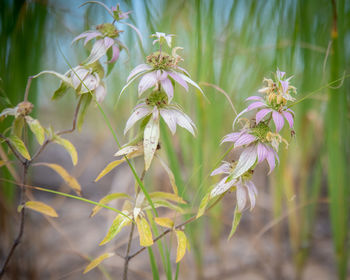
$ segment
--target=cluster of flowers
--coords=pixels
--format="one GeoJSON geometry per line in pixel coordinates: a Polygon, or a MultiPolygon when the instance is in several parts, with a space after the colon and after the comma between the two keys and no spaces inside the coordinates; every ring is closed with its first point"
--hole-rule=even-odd
{"type": "Polygon", "coordinates": [[[287,120],[292,136],[294,133],[293,128],[294,112],[288,108],[288,101],[295,101],[291,94],[296,93],[296,88],[289,84],[291,77],[287,78],[285,72],[277,70],[274,80],[264,78],[265,87],[258,91],[265,96],[252,96],[246,99],[246,101],[254,101],[248,107],[238,114],[233,124],[233,130],[237,122],[242,123],[242,128],[237,132],[230,133],[223,138],[222,143],[229,142],[234,142],[234,148],[241,148],[242,151],[237,162],[223,162],[222,165],[212,172],[211,176],[222,174],[226,175],[211,191],[209,197],[212,198],[223,194],[229,191],[236,190],[237,203],[236,210],[239,214],[244,210],[249,197],[250,205],[250,209],[254,208],[258,192],[252,180],[254,170],[258,164],[262,163],[266,160],[269,166],[269,174],[273,171],[279,159],[278,154],[279,145],[283,142],[288,146],[288,143],[279,133],[287,120]],[[255,110],[254,118],[250,120],[240,118],[242,115],[255,110]],[[274,130],[271,124],[272,120],[274,124],[274,130]]]}

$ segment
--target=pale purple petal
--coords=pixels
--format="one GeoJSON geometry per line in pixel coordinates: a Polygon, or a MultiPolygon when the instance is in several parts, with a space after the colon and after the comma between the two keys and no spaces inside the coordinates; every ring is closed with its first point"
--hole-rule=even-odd
{"type": "Polygon", "coordinates": [[[146,74],[145,74],[140,81],[139,85],[138,86],[138,92],[139,96],[143,94],[142,93],[153,86],[155,86],[157,82],[156,75],[156,73],[155,72],[151,72],[146,74]]]}
{"type": "Polygon", "coordinates": [[[282,79],[284,76],[286,72],[280,71],[278,68],[276,72],[277,73],[277,77],[278,79],[282,79]]]}
{"type": "Polygon", "coordinates": [[[247,112],[248,111],[258,108],[262,107],[266,107],[266,104],[260,101],[256,101],[258,102],[254,102],[250,104],[247,108],[247,112]]]}
{"type": "Polygon", "coordinates": [[[171,78],[173,79],[183,87],[184,87],[187,92],[188,90],[188,85],[185,81],[184,79],[183,79],[178,75],[174,72],[169,71],[168,73],[171,78]]]}
{"type": "Polygon", "coordinates": [[[225,176],[222,180],[221,179],[217,185],[216,185],[212,191],[211,190],[210,197],[212,198],[214,197],[222,194],[231,188],[236,182],[236,180],[232,180],[228,182],[225,181],[228,179],[228,176],[225,176]]]}
{"type": "Polygon", "coordinates": [[[239,158],[238,162],[234,170],[231,175],[233,178],[237,178],[242,175],[246,172],[255,164],[257,157],[257,150],[255,145],[253,145],[245,148],[241,154],[239,158]]]}
{"type": "Polygon", "coordinates": [[[234,127],[236,123],[240,116],[247,112],[248,111],[247,108],[243,110],[236,116],[236,118],[234,120],[232,126],[234,131],[234,127]]]}
{"type": "Polygon", "coordinates": [[[265,145],[259,142],[257,146],[257,150],[258,162],[259,163],[266,159],[267,156],[269,151],[268,150],[265,145]]]}
{"type": "Polygon", "coordinates": [[[295,116],[295,112],[292,110],[288,108],[286,111],[290,112],[293,116],[295,116]]]}
{"type": "Polygon", "coordinates": [[[231,169],[231,164],[227,162],[224,162],[224,163],[213,171],[210,175],[211,176],[213,176],[224,173],[230,173],[231,169]]]}
{"type": "Polygon", "coordinates": [[[237,208],[239,212],[242,212],[246,204],[247,199],[246,195],[246,191],[244,187],[240,184],[237,184],[236,196],[237,202],[237,208]]]}
{"type": "Polygon", "coordinates": [[[234,147],[236,148],[244,145],[248,145],[254,141],[256,140],[256,138],[255,136],[248,133],[243,133],[235,143],[234,147]]]}
{"type": "Polygon", "coordinates": [[[195,133],[194,128],[196,128],[196,127],[192,120],[184,113],[180,111],[176,110],[173,111],[176,112],[177,124],[182,127],[186,129],[194,136],[195,136],[195,133]]]}
{"type": "Polygon", "coordinates": [[[289,112],[284,111],[282,112],[285,118],[289,124],[289,125],[292,130],[294,122],[293,117],[293,115],[289,112]]]}
{"type": "Polygon", "coordinates": [[[250,201],[251,206],[250,209],[251,210],[255,207],[256,201],[255,187],[253,183],[251,181],[247,181],[245,184],[247,188],[248,194],[250,201]]]}
{"type": "Polygon", "coordinates": [[[247,98],[244,100],[246,101],[254,100],[261,101],[264,99],[260,96],[251,96],[247,98]]]}
{"type": "Polygon", "coordinates": [[[164,120],[165,122],[168,126],[172,134],[174,135],[176,131],[177,120],[177,116],[172,109],[161,108],[160,111],[161,116],[164,120]]]}
{"type": "Polygon", "coordinates": [[[91,32],[91,33],[87,35],[84,41],[84,46],[90,41],[93,39],[102,35],[100,32],[91,32]]]}
{"type": "Polygon", "coordinates": [[[282,89],[284,94],[285,93],[286,93],[288,89],[289,83],[288,81],[280,81],[281,83],[282,89]]]}
{"type": "Polygon", "coordinates": [[[190,76],[189,72],[183,68],[179,66],[177,66],[176,69],[178,69],[185,73],[187,76],[190,76]]]}
{"type": "Polygon", "coordinates": [[[113,39],[109,37],[105,37],[103,40],[104,46],[105,44],[106,49],[108,49],[112,46],[114,45],[114,41],[113,39]]]}
{"type": "Polygon", "coordinates": [[[167,78],[163,80],[161,80],[161,85],[163,88],[165,92],[168,97],[168,102],[172,102],[171,101],[173,98],[174,93],[174,89],[171,81],[169,81],[171,80],[167,78]]]}
{"type": "Polygon", "coordinates": [[[141,64],[137,66],[130,72],[130,73],[127,79],[127,81],[128,83],[130,79],[134,76],[142,72],[148,71],[152,69],[153,68],[146,64],[141,64]]]}
{"type": "Polygon", "coordinates": [[[156,77],[158,81],[161,81],[167,78],[168,74],[166,71],[160,70],[156,70],[156,77]]]}
{"type": "Polygon", "coordinates": [[[273,110],[271,109],[264,108],[266,109],[262,109],[257,112],[256,117],[256,124],[259,124],[262,119],[273,110]]]}
{"type": "Polygon", "coordinates": [[[273,111],[272,114],[273,120],[275,124],[276,128],[277,133],[278,132],[283,128],[284,124],[284,119],[282,115],[278,112],[277,111],[273,111]]]}
{"type": "Polygon", "coordinates": [[[268,174],[270,174],[274,169],[276,165],[275,162],[275,152],[272,148],[268,147],[267,148],[268,150],[266,159],[268,163],[270,169],[268,174]]]}
{"type": "Polygon", "coordinates": [[[81,39],[86,38],[84,43],[84,46],[87,42],[86,41],[87,39],[88,41],[98,36],[99,36],[103,35],[99,32],[97,31],[88,31],[84,32],[77,36],[73,39],[72,44],[81,39]]]}
{"type": "Polygon", "coordinates": [[[147,106],[140,106],[135,110],[133,112],[127,121],[124,131],[124,133],[125,135],[128,131],[137,121],[141,119],[147,115],[151,114],[152,110],[153,109],[147,106]]]}
{"type": "Polygon", "coordinates": [[[108,63],[112,63],[116,62],[119,57],[120,51],[118,47],[119,46],[113,45],[112,48],[112,57],[110,61],[108,61],[108,63]]]}
{"type": "Polygon", "coordinates": [[[224,137],[221,142],[221,144],[225,142],[236,142],[239,137],[241,136],[242,132],[234,132],[229,134],[228,134],[225,136],[224,137]]]}
{"type": "Polygon", "coordinates": [[[108,37],[106,37],[103,39],[97,40],[94,44],[91,51],[90,55],[83,64],[87,64],[85,65],[91,64],[95,62],[105,55],[109,48],[114,44],[114,40],[108,37]]]}
{"type": "Polygon", "coordinates": [[[95,94],[97,102],[101,103],[105,98],[107,92],[106,91],[105,87],[101,85],[100,85],[96,88],[95,93],[95,94]]]}

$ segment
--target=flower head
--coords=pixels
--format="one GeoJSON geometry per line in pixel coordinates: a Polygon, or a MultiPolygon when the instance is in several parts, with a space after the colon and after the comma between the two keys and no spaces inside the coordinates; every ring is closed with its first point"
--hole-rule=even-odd
{"type": "Polygon", "coordinates": [[[118,5],[112,7],[111,10],[111,11],[113,14],[115,20],[118,21],[123,19],[127,19],[129,18],[129,14],[133,11],[124,12],[121,10],[119,4],[116,4],[118,5]]]}

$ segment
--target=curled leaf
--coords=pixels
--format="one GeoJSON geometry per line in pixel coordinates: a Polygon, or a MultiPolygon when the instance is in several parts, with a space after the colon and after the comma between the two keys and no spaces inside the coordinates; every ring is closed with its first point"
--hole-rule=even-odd
{"type": "Polygon", "coordinates": [[[31,158],[27,149],[25,145],[22,140],[18,137],[14,135],[12,135],[8,137],[8,138],[10,142],[14,147],[25,159],[30,160],[31,160],[31,158]]]}
{"type": "Polygon", "coordinates": [[[111,257],[115,255],[114,253],[104,253],[90,262],[86,267],[83,273],[85,274],[86,273],[93,269],[97,266],[103,261],[106,259],[111,257]]]}
{"type": "Polygon", "coordinates": [[[81,187],[77,180],[72,176],[61,166],[57,164],[47,163],[38,163],[34,165],[41,165],[46,166],[52,169],[59,174],[62,178],[67,184],[70,187],[79,195],[81,195],[81,187]]]}
{"type": "MultiPolygon", "coordinates": [[[[128,195],[124,193],[111,193],[113,194],[109,194],[102,198],[99,202],[101,204],[106,204],[113,200],[121,198],[129,198],[129,195],[128,195]]],[[[97,205],[93,208],[91,215],[90,213],[90,217],[92,217],[98,213],[102,208],[101,206],[97,205]]]]}
{"type": "Polygon", "coordinates": [[[147,247],[153,245],[153,239],[151,230],[149,225],[146,219],[142,217],[141,218],[137,217],[139,218],[136,218],[137,229],[138,229],[140,240],[140,246],[147,247]]]}
{"type": "Polygon", "coordinates": [[[163,227],[169,228],[173,228],[174,224],[174,221],[172,219],[165,217],[155,217],[154,220],[157,224],[163,227]]]}
{"type": "Polygon", "coordinates": [[[100,173],[95,180],[96,183],[99,180],[111,171],[120,164],[125,161],[125,158],[122,158],[122,159],[110,162],[100,173]]]}
{"type": "Polygon", "coordinates": [[[77,152],[74,145],[68,140],[61,137],[57,135],[54,135],[52,140],[53,142],[62,146],[63,146],[70,155],[74,166],[75,165],[76,165],[78,161],[78,157],[77,152]]]}
{"type": "Polygon", "coordinates": [[[56,211],[50,206],[42,202],[36,201],[27,201],[24,206],[24,207],[41,213],[48,216],[53,217],[58,217],[58,215],[56,211]]]}
{"type": "MultiPolygon", "coordinates": [[[[119,214],[118,214],[114,220],[107,234],[104,238],[99,244],[100,246],[105,244],[112,240],[121,230],[124,227],[130,224],[131,222],[130,218],[127,218],[126,216],[119,214]]],[[[126,215],[130,214],[126,211],[121,211],[126,215]]]]}
{"type": "Polygon", "coordinates": [[[177,252],[176,263],[178,263],[184,256],[186,252],[187,240],[187,238],[184,232],[180,230],[176,230],[177,244],[177,252]]]}
{"type": "Polygon", "coordinates": [[[25,119],[31,131],[32,131],[36,138],[39,144],[42,145],[45,139],[45,131],[43,127],[41,126],[40,122],[36,119],[31,118],[30,116],[26,116],[25,119]]]}
{"type": "Polygon", "coordinates": [[[232,237],[236,230],[238,226],[241,219],[242,213],[239,211],[238,210],[237,206],[236,206],[234,214],[234,218],[233,219],[231,231],[229,235],[228,240],[232,237]]]}

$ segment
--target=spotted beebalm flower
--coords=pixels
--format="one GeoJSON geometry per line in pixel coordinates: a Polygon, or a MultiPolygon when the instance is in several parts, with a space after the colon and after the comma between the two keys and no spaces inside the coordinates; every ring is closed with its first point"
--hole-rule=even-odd
{"type": "Polygon", "coordinates": [[[158,38],[153,41],[153,45],[158,42],[161,46],[165,41],[169,47],[170,49],[171,47],[172,41],[172,37],[176,35],[170,34],[167,35],[167,34],[160,32],[156,32],[156,33],[151,35],[151,37],[153,37],[158,38]]]}
{"type": "Polygon", "coordinates": [[[84,39],[84,46],[93,39],[97,39],[96,40],[92,48],[89,56],[84,63],[86,65],[92,64],[104,56],[111,47],[112,51],[112,56],[108,63],[112,63],[116,62],[119,57],[120,51],[122,48],[126,48],[122,42],[117,39],[121,31],[117,30],[113,24],[109,23],[103,23],[105,24],[98,25],[95,30],[91,30],[84,32],[73,39],[72,43],[76,42],[79,40],[84,39]]]}
{"type": "Polygon", "coordinates": [[[174,89],[173,82],[175,82],[182,86],[188,92],[188,84],[190,84],[198,89],[203,94],[204,94],[201,88],[190,77],[189,73],[177,64],[183,59],[175,53],[179,48],[177,47],[172,50],[172,56],[164,52],[157,52],[153,53],[146,58],[147,63],[136,66],[131,72],[127,79],[127,83],[121,91],[120,95],[124,92],[129,85],[138,78],[142,77],[138,86],[138,94],[140,96],[147,90],[153,87],[157,89],[162,88],[168,96],[169,103],[172,99],[174,94],[174,89]]]}
{"type": "Polygon", "coordinates": [[[221,181],[211,190],[210,194],[210,198],[212,198],[222,194],[228,191],[234,187],[236,188],[237,208],[239,212],[243,211],[246,205],[247,199],[247,193],[249,198],[251,207],[250,206],[250,211],[255,207],[256,197],[258,193],[257,189],[251,179],[252,175],[252,171],[249,170],[239,177],[230,179],[230,176],[234,171],[236,167],[236,163],[230,163],[224,161],[222,165],[216,169],[211,173],[211,177],[220,174],[225,174],[221,181]]]}
{"type": "Polygon", "coordinates": [[[125,126],[124,134],[126,134],[136,122],[149,116],[149,118],[145,127],[143,135],[143,141],[145,164],[146,171],[150,165],[157,147],[159,138],[159,121],[161,116],[173,134],[175,134],[177,125],[178,125],[188,130],[191,134],[195,135],[196,126],[193,122],[181,109],[177,104],[168,104],[167,96],[162,91],[155,91],[143,102],[137,105],[134,109],[125,126]]]}
{"type": "Polygon", "coordinates": [[[234,132],[227,135],[223,138],[222,143],[227,142],[234,142],[234,148],[244,147],[242,152],[239,158],[237,165],[231,175],[231,178],[237,178],[242,175],[246,172],[256,164],[260,163],[266,160],[269,166],[269,173],[271,173],[276,165],[276,160],[279,161],[279,159],[276,150],[272,147],[271,142],[272,142],[271,133],[269,127],[265,123],[261,123],[252,128],[245,128],[238,132],[234,132]]]}

